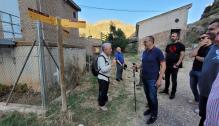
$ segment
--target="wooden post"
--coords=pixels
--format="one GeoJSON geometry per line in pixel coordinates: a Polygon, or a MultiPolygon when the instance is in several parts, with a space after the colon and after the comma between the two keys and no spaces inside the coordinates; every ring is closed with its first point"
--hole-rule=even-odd
{"type": "Polygon", "coordinates": [[[60,77],[61,95],[62,101],[62,106],[61,111],[66,112],[67,110],[67,103],[66,90],[66,86],[64,82],[64,59],[63,44],[62,32],[61,19],[59,18],[57,18],[58,28],[58,46],[59,60],[60,66],[58,67],[60,67],[59,71],[60,77]]]}

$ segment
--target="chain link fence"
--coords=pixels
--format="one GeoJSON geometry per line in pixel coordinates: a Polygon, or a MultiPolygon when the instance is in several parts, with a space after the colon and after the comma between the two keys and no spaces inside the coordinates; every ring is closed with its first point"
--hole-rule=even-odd
{"type": "MultiPolygon", "coordinates": [[[[40,106],[43,105],[42,100],[45,95],[47,105],[56,100],[60,98],[61,92],[59,81],[59,69],[57,65],[59,66],[59,59],[57,43],[58,39],[58,34],[56,26],[52,26],[47,24],[43,24],[42,30],[43,32],[41,38],[45,40],[45,44],[49,47],[47,49],[44,45],[44,53],[43,57],[45,60],[45,72],[42,74],[45,75],[45,94],[42,95],[41,76],[40,78],[41,71],[40,67],[42,63],[40,59],[40,52],[38,40],[36,43],[29,57],[25,66],[24,67],[25,62],[34,40],[37,40],[37,27],[36,22],[31,20],[28,16],[27,10],[29,7],[35,9],[37,5],[35,0],[27,1],[19,0],[18,3],[19,5],[20,17],[7,13],[0,11],[0,79],[0,102],[6,102],[9,95],[18,78],[19,80],[10,100],[9,103],[16,103],[21,104],[36,105],[40,106]],[[11,46],[4,46],[1,42],[8,44],[6,40],[10,40],[14,44],[11,46]],[[24,66],[23,72],[21,73],[23,66],[24,66]]],[[[63,32],[64,53],[65,79],[65,83],[67,88],[67,92],[72,89],[76,87],[79,83],[80,79],[85,72],[90,70],[91,58],[86,59],[87,51],[79,46],[86,46],[85,40],[81,40],[79,37],[78,29],[63,29],[70,33],[63,32]]],[[[57,15],[53,10],[53,8],[47,3],[51,1],[42,1],[41,5],[42,11],[53,16],[57,15]]],[[[63,11],[63,16],[67,17],[69,16],[66,11],[63,11]]],[[[57,10],[61,13],[61,7],[57,10]]]]}

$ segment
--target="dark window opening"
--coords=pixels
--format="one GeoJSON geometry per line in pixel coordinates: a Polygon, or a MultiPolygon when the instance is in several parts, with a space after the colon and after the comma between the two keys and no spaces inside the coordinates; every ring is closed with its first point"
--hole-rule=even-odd
{"type": "Polygon", "coordinates": [[[76,20],[77,16],[76,12],[73,12],[73,18],[75,18],[76,20]]]}

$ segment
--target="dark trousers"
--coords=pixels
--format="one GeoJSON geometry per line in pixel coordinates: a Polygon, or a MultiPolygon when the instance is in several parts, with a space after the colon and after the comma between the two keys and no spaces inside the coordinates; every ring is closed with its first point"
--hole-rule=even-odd
{"type": "Polygon", "coordinates": [[[144,78],[143,76],[144,89],[147,101],[148,101],[149,108],[151,112],[151,116],[156,117],[157,117],[158,113],[158,104],[157,93],[156,80],[150,80],[144,79],[144,78]]]}
{"type": "Polygon", "coordinates": [[[121,65],[117,63],[116,66],[116,79],[121,80],[122,79],[123,67],[122,65],[121,67],[121,65]]]}
{"type": "Polygon", "coordinates": [[[177,85],[177,81],[178,69],[176,69],[172,67],[167,67],[166,71],[165,72],[165,90],[168,91],[169,91],[170,81],[170,77],[171,75],[172,83],[172,90],[171,94],[175,94],[176,93],[177,85]]]}
{"type": "Polygon", "coordinates": [[[108,96],[107,95],[109,87],[109,82],[104,80],[98,79],[99,86],[99,90],[98,101],[99,106],[104,106],[108,100],[108,96]]]}
{"type": "Polygon", "coordinates": [[[198,82],[201,72],[199,71],[195,71],[193,69],[190,73],[190,87],[194,96],[195,101],[198,102],[199,100],[199,95],[198,86],[198,82]]]}
{"type": "Polygon", "coordinates": [[[208,98],[203,96],[200,96],[199,103],[199,111],[200,109],[199,114],[201,118],[200,121],[199,126],[204,126],[204,122],[206,118],[206,110],[208,98]]]}

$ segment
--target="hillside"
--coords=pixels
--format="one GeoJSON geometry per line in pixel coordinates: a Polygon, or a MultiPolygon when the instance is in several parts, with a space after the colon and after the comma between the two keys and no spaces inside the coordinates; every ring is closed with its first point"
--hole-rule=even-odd
{"type": "Polygon", "coordinates": [[[219,0],[214,0],[213,4],[206,7],[202,15],[200,20],[196,22],[189,25],[188,27],[187,38],[187,42],[192,43],[198,42],[197,41],[197,39],[200,34],[206,32],[208,24],[212,21],[217,18],[219,18],[219,0]]]}
{"type": "Polygon", "coordinates": [[[131,25],[132,24],[127,24],[117,20],[103,20],[105,21],[100,21],[94,24],[88,23],[87,24],[86,28],[84,29],[80,29],[80,35],[81,37],[85,37],[92,36],[92,38],[96,38],[100,39],[100,36],[101,32],[105,34],[109,33],[109,29],[110,25],[111,24],[113,23],[117,28],[121,28],[124,32],[126,36],[126,37],[130,37],[135,31],[135,26],[131,25]]]}

